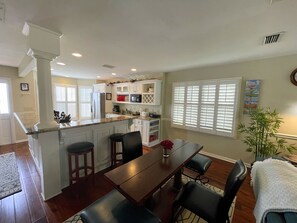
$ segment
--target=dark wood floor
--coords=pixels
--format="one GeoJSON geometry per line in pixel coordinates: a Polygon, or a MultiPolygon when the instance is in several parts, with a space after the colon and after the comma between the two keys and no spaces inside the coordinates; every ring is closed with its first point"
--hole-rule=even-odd
{"type": "MultiPolygon", "coordinates": [[[[0,200],[0,223],[10,223],[19,222],[23,223],[32,222],[40,223],[47,222],[51,223],[64,221],[105,194],[112,190],[112,186],[107,182],[101,173],[96,175],[95,182],[95,186],[87,182],[79,188],[65,189],[63,193],[45,202],[42,199],[40,195],[40,179],[29,151],[27,143],[20,143],[3,146],[0,146],[0,154],[11,152],[15,152],[17,159],[21,180],[23,190],[20,192],[0,200]],[[77,195],[77,189],[81,192],[77,195]]],[[[250,177],[249,175],[237,195],[236,206],[233,221],[233,223],[241,223],[256,222],[252,212],[255,205],[255,199],[250,184],[250,177]]],[[[215,186],[223,189],[226,178],[233,165],[224,161],[212,158],[213,162],[206,175],[210,178],[210,183],[215,186]]],[[[158,208],[153,210],[155,214],[159,216],[163,222],[168,222],[170,214],[170,207],[176,193],[172,193],[166,186],[160,190],[163,192],[156,196],[158,208]]],[[[143,151],[148,152],[149,148],[143,151]]]]}

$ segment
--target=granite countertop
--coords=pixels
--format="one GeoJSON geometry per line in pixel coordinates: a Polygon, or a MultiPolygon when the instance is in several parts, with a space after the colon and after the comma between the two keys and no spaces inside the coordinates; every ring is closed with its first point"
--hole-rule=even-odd
{"type": "Polygon", "coordinates": [[[40,129],[36,130],[32,124],[26,124],[21,120],[21,116],[17,113],[13,113],[16,119],[26,134],[29,135],[47,132],[62,130],[66,129],[92,125],[108,123],[134,119],[138,117],[125,115],[120,115],[116,117],[105,118],[99,119],[86,120],[82,120],[72,121],[68,123],[60,123],[54,128],[50,128],[40,129]]]}

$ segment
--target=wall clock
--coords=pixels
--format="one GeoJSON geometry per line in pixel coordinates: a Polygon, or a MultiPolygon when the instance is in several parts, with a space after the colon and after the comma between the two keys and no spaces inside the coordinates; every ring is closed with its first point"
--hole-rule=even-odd
{"type": "Polygon", "coordinates": [[[296,86],[297,86],[297,69],[296,69],[291,73],[290,78],[291,82],[296,86]]]}

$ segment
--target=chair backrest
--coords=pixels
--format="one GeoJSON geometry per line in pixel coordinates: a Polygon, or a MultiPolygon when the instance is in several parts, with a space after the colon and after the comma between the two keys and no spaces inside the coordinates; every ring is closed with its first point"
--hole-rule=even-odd
{"type": "Polygon", "coordinates": [[[218,215],[219,213],[219,219],[226,219],[227,216],[231,205],[240,187],[244,181],[246,177],[247,173],[247,169],[242,160],[238,160],[229,174],[225,185],[224,193],[221,204],[220,205],[218,215]]]}
{"type": "Polygon", "coordinates": [[[122,145],[123,159],[123,163],[126,163],[142,155],[143,153],[142,146],[142,142],[141,135],[139,131],[135,131],[137,132],[130,132],[124,135],[123,138],[122,145]]]}

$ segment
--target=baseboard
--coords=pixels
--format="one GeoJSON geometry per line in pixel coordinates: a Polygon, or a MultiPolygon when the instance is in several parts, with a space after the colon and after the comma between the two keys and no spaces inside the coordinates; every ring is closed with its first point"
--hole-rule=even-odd
{"type": "MultiPolygon", "coordinates": [[[[226,157],[211,153],[203,151],[200,151],[202,152],[198,152],[204,155],[219,159],[230,163],[234,163],[238,160],[236,160],[226,157]]],[[[245,163],[245,165],[249,168],[251,168],[251,164],[249,163],[245,163]]]]}
{"type": "Polygon", "coordinates": [[[29,140],[27,139],[23,139],[21,140],[16,140],[15,144],[16,143],[27,142],[29,140]]]}

